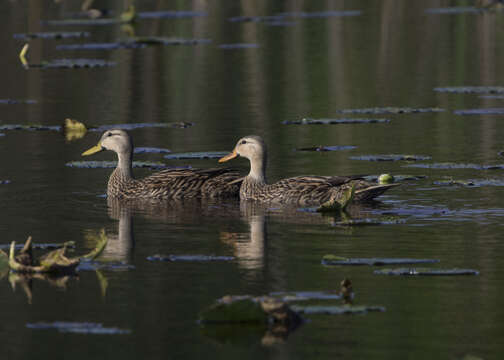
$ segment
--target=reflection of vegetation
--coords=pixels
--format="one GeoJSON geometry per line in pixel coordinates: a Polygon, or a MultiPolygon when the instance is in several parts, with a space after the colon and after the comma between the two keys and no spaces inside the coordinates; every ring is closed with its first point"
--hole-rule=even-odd
{"type": "Polygon", "coordinates": [[[45,274],[36,273],[28,274],[24,273],[10,272],[8,278],[12,288],[14,292],[19,285],[26,294],[29,304],[31,304],[33,296],[32,289],[32,283],[34,279],[39,280],[47,281],[51,285],[58,288],[65,289],[69,280],[72,275],[62,275],[64,276],[45,274]]]}

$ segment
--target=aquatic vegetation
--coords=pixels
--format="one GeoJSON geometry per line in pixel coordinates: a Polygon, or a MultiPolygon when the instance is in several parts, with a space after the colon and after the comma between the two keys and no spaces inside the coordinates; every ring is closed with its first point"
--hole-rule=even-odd
{"type": "Polygon", "coordinates": [[[451,93],[468,94],[472,93],[475,94],[504,94],[504,87],[500,86],[459,86],[455,87],[440,87],[434,88],[434,91],[439,92],[451,93]]]}
{"type": "Polygon", "coordinates": [[[348,258],[332,255],[325,255],[322,259],[321,263],[324,265],[348,265],[353,266],[364,265],[373,266],[394,265],[413,264],[432,263],[436,263],[440,261],[436,259],[422,259],[400,258],[348,258]]]}
{"type": "Polygon", "coordinates": [[[454,114],[459,115],[503,115],[504,113],[504,108],[482,108],[480,109],[474,109],[456,110],[455,109],[454,114]]]}
{"type": "Polygon", "coordinates": [[[395,181],[395,179],[393,175],[389,174],[381,174],[378,178],[377,180],[379,184],[387,184],[394,183],[395,181]]]}
{"type": "Polygon", "coordinates": [[[118,335],[131,334],[131,330],[127,329],[122,329],[114,327],[103,327],[103,324],[99,323],[87,322],[75,322],[58,321],[50,323],[43,322],[33,323],[27,323],[26,326],[27,328],[37,330],[43,330],[54,329],[62,333],[76,333],[81,334],[104,335],[118,335]]]}
{"type": "Polygon", "coordinates": [[[352,160],[375,161],[419,161],[430,160],[431,158],[430,156],[420,155],[415,155],[393,154],[386,154],[382,155],[370,155],[352,156],[348,158],[352,160]]]}
{"type": "Polygon", "coordinates": [[[54,39],[58,40],[58,39],[81,38],[90,37],[90,32],[85,32],[79,31],[81,32],[44,32],[26,33],[14,34],[13,37],[17,39],[23,40],[42,39],[54,39]]]}
{"type": "Polygon", "coordinates": [[[169,154],[164,156],[165,159],[175,160],[186,159],[217,159],[222,157],[226,155],[227,153],[228,152],[214,151],[209,151],[205,152],[195,152],[177,153],[169,154]]]}
{"type": "MultiPolygon", "coordinates": [[[[79,168],[115,168],[117,165],[117,161],[72,161],[65,164],[65,166],[79,168]]],[[[138,168],[160,169],[173,168],[159,162],[139,161],[133,161],[132,166],[138,168]]],[[[185,169],[187,167],[181,167],[185,169]]]]}
{"type": "Polygon", "coordinates": [[[356,314],[366,314],[369,312],[384,312],[387,310],[381,306],[367,306],[363,305],[357,306],[352,305],[330,306],[317,306],[315,305],[305,306],[293,305],[292,310],[300,314],[313,315],[323,314],[324,315],[333,315],[356,314]]]}
{"type": "Polygon", "coordinates": [[[409,167],[431,169],[463,169],[484,170],[495,170],[504,169],[504,164],[484,165],[475,164],[467,163],[457,163],[446,162],[442,163],[424,163],[408,164],[403,167],[409,167]]]}
{"type": "Polygon", "coordinates": [[[423,268],[399,268],[397,269],[391,269],[375,270],[373,274],[382,275],[409,276],[449,276],[472,275],[479,275],[479,271],[471,269],[460,269],[456,268],[450,269],[423,268]]]}
{"type": "Polygon", "coordinates": [[[350,124],[361,124],[382,123],[388,123],[391,121],[388,119],[360,118],[344,118],[334,119],[324,118],[318,119],[306,118],[301,119],[303,120],[298,120],[292,121],[286,120],[281,123],[287,125],[327,125],[350,124]]]}
{"type": "Polygon", "coordinates": [[[352,150],[358,147],[354,146],[324,146],[320,145],[322,146],[313,147],[299,148],[295,149],[295,151],[313,151],[320,152],[337,151],[352,150]]]}
{"type": "Polygon", "coordinates": [[[260,46],[259,44],[251,43],[237,43],[233,44],[222,44],[218,46],[218,48],[225,49],[242,49],[259,48],[260,46]]]}
{"type": "Polygon", "coordinates": [[[377,107],[375,108],[351,109],[345,109],[336,111],[337,113],[346,114],[372,114],[376,115],[387,114],[401,114],[424,113],[430,113],[443,112],[446,110],[439,108],[421,108],[399,107],[377,107]]]}
{"type": "Polygon", "coordinates": [[[224,261],[232,261],[236,258],[232,256],[226,256],[204,255],[172,255],[174,254],[166,255],[161,255],[157,254],[152,256],[147,257],[147,260],[151,261],[174,262],[179,262],[177,261],[186,262],[203,262],[224,261]]]}
{"type": "Polygon", "coordinates": [[[6,105],[19,104],[35,104],[38,102],[35,100],[28,99],[26,100],[8,99],[0,99],[0,104],[6,105]]]}

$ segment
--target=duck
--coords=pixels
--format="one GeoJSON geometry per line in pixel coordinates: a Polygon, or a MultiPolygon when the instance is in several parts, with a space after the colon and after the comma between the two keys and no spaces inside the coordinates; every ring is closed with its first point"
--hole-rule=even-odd
{"type": "Polygon", "coordinates": [[[379,184],[366,181],[360,176],[300,176],[283,179],[269,185],[266,180],[266,169],[267,153],[266,146],[262,138],[256,135],[248,135],[239,140],[231,153],[219,159],[220,164],[240,156],[246,158],[250,161],[250,173],[241,181],[240,194],[240,199],[275,203],[296,204],[302,206],[318,206],[343,199],[346,193],[353,187],[355,191],[353,201],[362,202],[369,202],[389,189],[400,184],[379,184]]]}
{"type": "Polygon", "coordinates": [[[243,178],[237,171],[227,168],[191,169],[168,169],[160,171],[141,179],[134,179],[132,170],[133,150],[133,140],[125,130],[119,129],[109,129],[103,133],[97,145],[83,152],[81,156],[88,156],[106,150],[115,152],[118,157],[118,165],[109,177],[107,188],[107,196],[120,199],[137,200],[145,199],[158,200],[192,198],[226,198],[239,197],[240,184],[243,178]]]}

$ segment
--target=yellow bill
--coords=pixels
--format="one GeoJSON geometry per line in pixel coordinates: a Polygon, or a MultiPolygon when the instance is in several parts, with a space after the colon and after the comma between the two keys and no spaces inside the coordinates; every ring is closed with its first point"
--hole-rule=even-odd
{"type": "Polygon", "coordinates": [[[225,162],[234,158],[238,156],[238,155],[235,149],[231,153],[223,157],[218,160],[219,163],[225,162]]]}
{"type": "Polygon", "coordinates": [[[93,154],[104,150],[102,146],[99,144],[95,146],[82,153],[81,155],[84,156],[92,155],[93,154]]]}

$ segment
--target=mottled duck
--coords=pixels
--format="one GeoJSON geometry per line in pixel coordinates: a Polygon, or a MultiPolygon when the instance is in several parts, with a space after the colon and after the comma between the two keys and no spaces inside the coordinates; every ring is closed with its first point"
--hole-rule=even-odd
{"type": "Polygon", "coordinates": [[[354,200],[360,202],[369,201],[382,194],[390,188],[399,184],[390,184],[382,185],[366,181],[359,177],[345,176],[300,176],[284,179],[272,184],[267,184],[265,175],[266,165],[266,147],[261,137],[252,135],[240,139],[231,153],[221,158],[218,162],[224,162],[240,156],[250,159],[250,172],[241,183],[240,194],[240,200],[253,200],[276,203],[289,203],[304,206],[318,206],[328,202],[333,202],[342,199],[347,190],[354,186],[355,191],[354,200]]]}
{"type": "Polygon", "coordinates": [[[132,172],[133,144],[129,135],[126,131],[118,129],[112,129],[104,132],[98,144],[81,154],[87,156],[105,150],[114,151],[118,156],[118,163],[116,168],[112,173],[109,179],[107,189],[107,195],[111,197],[134,200],[141,199],[154,199],[159,200],[168,199],[199,198],[238,197],[242,178],[239,173],[227,168],[195,169],[169,169],[160,171],[141,179],[134,179],[132,172]]]}

